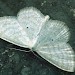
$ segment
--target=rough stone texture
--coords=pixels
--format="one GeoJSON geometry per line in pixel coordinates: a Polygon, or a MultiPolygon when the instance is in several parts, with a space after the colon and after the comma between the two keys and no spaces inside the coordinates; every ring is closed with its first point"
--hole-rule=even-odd
{"type": "MultiPolygon", "coordinates": [[[[0,75],[75,75],[75,72],[73,73],[66,72],[59,69],[46,61],[38,55],[36,53],[28,52],[28,53],[17,50],[15,48],[26,50],[27,50],[29,49],[22,48],[14,45],[5,41],[0,39],[0,75]],[[14,48],[15,49],[10,49],[10,48],[14,48]]],[[[44,15],[47,15],[48,14],[51,18],[52,19],[60,20],[65,22],[68,26],[70,28],[71,36],[69,40],[69,42],[74,50],[75,52],[75,35],[74,37],[75,33],[75,18],[73,10],[75,10],[75,0],[0,0],[0,16],[8,16],[8,15],[12,16],[12,15],[16,16],[17,12],[21,9],[25,7],[34,6],[34,7],[39,9],[44,15]]]]}

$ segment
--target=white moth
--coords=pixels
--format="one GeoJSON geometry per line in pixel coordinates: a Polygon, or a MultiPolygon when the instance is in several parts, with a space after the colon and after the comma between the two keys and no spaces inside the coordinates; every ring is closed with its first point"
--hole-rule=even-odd
{"type": "Polygon", "coordinates": [[[49,21],[49,16],[44,16],[40,11],[33,7],[28,7],[30,8],[25,8],[20,11],[19,12],[17,16],[17,17],[12,16],[8,16],[0,17],[0,38],[17,45],[23,47],[32,49],[32,50],[37,52],[39,55],[52,64],[63,70],[71,72],[75,71],[74,70],[75,65],[74,58],[74,53],[70,45],[67,43],[70,36],[69,28],[65,25],[66,24],[60,21],[55,20],[51,20],[51,18],[49,21]]]}

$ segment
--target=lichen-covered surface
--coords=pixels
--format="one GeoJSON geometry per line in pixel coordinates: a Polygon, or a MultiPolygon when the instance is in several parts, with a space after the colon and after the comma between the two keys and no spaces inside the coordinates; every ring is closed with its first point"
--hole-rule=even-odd
{"type": "MultiPolygon", "coordinates": [[[[21,49],[24,50],[29,50],[27,49],[16,46],[1,39],[0,40],[0,75],[75,75],[75,72],[73,73],[66,72],[62,70],[61,70],[49,63],[45,60],[35,53],[31,52],[26,52],[20,51],[21,49]],[[14,49],[16,48],[20,50],[18,50],[14,49]]],[[[33,6],[34,7],[38,9],[45,15],[49,14],[48,15],[52,18],[51,19],[59,20],[62,21],[66,23],[70,29],[71,35],[69,41],[69,42],[75,52],[75,0],[0,0],[0,16],[16,16],[17,12],[21,9],[25,7],[33,6]]]]}

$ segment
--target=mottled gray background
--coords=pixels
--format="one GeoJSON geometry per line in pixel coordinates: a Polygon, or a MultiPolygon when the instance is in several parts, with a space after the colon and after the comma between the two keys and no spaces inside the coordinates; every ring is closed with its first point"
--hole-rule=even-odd
{"type": "MultiPolygon", "coordinates": [[[[16,46],[1,39],[0,40],[0,75],[75,75],[75,72],[73,73],[66,72],[59,69],[46,61],[38,55],[31,52],[27,53],[15,50],[16,49],[11,49],[11,50],[8,48],[16,48],[25,50],[29,50],[27,49],[16,46]]],[[[64,21],[68,26],[70,28],[71,36],[69,40],[70,45],[71,45],[75,52],[75,19],[74,14],[75,10],[74,12],[75,6],[75,0],[0,0],[0,16],[16,16],[18,11],[23,8],[26,7],[33,6],[37,8],[45,15],[47,15],[48,14],[51,18],[52,19],[64,21]]]]}

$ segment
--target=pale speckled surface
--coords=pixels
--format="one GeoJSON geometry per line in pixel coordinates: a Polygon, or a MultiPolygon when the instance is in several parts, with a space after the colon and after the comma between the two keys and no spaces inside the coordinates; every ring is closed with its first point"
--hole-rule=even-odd
{"type": "MultiPolygon", "coordinates": [[[[2,40],[0,40],[0,49],[1,47],[0,52],[0,75],[25,75],[23,74],[28,75],[74,75],[75,73],[71,73],[65,72],[57,68],[51,64],[45,61],[45,60],[34,55],[30,52],[31,53],[26,53],[14,50],[9,50],[5,48],[9,47],[10,48],[14,46],[15,45],[13,45],[2,40]]],[[[71,36],[69,40],[70,40],[69,42],[73,48],[74,49],[75,49],[74,44],[75,46],[75,37],[74,39],[75,31],[75,17],[73,16],[73,12],[69,11],[72,9],[75,9],[75,0],[49,0],[45,1],[43,0],[39,1],[41,0],[15,0],[17,1],[13,0],[9,0],[5,1],[6,0],[0,0],[0,9],[1,13],[0,11],[0,16],[11,15],[16,15],[19,10],[24,7],[30,6],[34,6],[40,10],[41,10],[41,12],[45,15],[47,14],[53,19],[64,21],[69,27],[71,32],[71,36]],[[8,11],[6,10],[9,9],[8,11]],[[10,11],[12,12],[9,12],[10,11]]],[[[22,48],[15,46],[17,48],[22,49],[24,48],[22,48]]]]}

